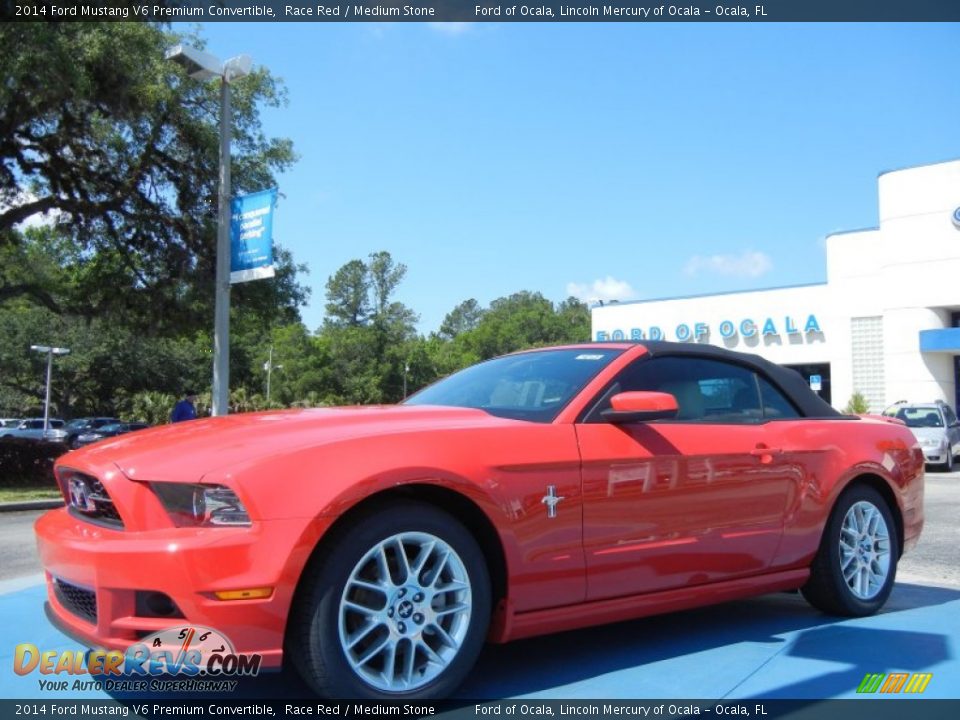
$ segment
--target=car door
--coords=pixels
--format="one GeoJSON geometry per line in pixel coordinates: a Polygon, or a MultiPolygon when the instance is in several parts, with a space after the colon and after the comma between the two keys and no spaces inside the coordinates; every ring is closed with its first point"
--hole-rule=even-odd
{"type": "Polygon", "coordinates": [[[758,376],[750,369],[724,361],[688,356],[641,358],[623,370],[576,429],[581,449],[583,481],[584,542],[589,599],[594,600],[719,581],[761,572],[770,564],[782,536],[785,508],[797,475],[776,447],[768,445],[769,430],[762,411],[758,376]],[[621,424],[606,423],[599,415],[614,393],[627,390],[649,390],[673,393],[680,407],[677,419],[621,424]]]}

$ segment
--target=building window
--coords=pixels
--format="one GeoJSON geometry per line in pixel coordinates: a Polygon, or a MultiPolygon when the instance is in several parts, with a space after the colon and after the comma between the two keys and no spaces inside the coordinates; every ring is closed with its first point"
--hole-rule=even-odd
{"type": "MultiPolygon", "coordinates": [[[[853,386],[854,391],[862,394],[869,405],[870,411],[874,413],[881,413],[886,406],[885,397],[883,328],[882,316],[851,318],[851,339],[853,386]]],[[[837,402],[843,402],[838,397],[837,402]]]]}

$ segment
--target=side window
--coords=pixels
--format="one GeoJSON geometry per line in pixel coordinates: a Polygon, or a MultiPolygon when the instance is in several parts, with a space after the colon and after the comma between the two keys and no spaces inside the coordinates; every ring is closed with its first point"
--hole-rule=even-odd
{"type": "Polygon", "coordinates": [[[598,417],[600,411],[609,407],[609,397],[618,392],[629,391],[657,391],[671,393],[677,400],[679,409],[677,420],[686,421],[726,423],[756,422],[764,418],[755,374],[750,370],[726,362],[701,358],[669,357],[643,358],[623,370],[597,407],[590,414],[591,419],[598,417]]]}
{"type": "Polygon", "coordinates": [[[794,406],[784,395],[762,376],[758,376],[758,382],[760,389],[764,413],[764,417],[771,419],[784,418],[796,418],[801,416],[794,406]]]}

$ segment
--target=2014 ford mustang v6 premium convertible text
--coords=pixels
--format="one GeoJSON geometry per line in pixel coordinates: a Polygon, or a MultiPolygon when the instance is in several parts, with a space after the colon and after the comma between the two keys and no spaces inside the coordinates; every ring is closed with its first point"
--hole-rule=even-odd
{"type": "Polygon", "coordinates": [[[924,457],[911,431],[895,420],[840,415],[810,390],[799,375],[754,356],[699,345],[652,342],[593,344],[532,350],[491,360],[454,374],[395,406],[280,411],[196,420],[108,440],[61,457],[55,469],[68,506],[40,517],[35,528],[48,583],[50,614],[62,628],[95,646],[121,649],[152,632],[187,623],[213,628],[231,640],[237,653],[259,653],[266,667],[292,663],[317,692],[329,696],[398,699],[440,697],[451,693],[470,671],[482,645],[798,588],[816,609],[856,617],[878,611],[891,591],[899,557],[917,542],[923,522],[924,457]]]}

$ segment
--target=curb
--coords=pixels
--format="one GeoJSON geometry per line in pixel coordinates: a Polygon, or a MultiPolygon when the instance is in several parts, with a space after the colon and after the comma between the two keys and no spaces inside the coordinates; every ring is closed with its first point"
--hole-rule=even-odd
{"type": "Polygon", "coordinates": [[[48,499],[46,500],[38,500],[15,502],[6,502],[0,503],[0,512],[37,510],[52,509],[62,507],[65,502],[61,499],[48,499]]]}

